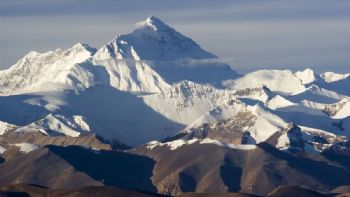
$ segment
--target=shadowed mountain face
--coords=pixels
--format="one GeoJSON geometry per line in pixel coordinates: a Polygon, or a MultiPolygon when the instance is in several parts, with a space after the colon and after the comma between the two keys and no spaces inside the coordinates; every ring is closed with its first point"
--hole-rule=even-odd
{"type": "Polygon", "coordinates": [[[0,97],[0,107],[3,113],[0,113],[0,120],[22,126],[26,125],[45,117],[50,113],[57,114],[63,114],[68,117],[79,114],[85,118],[86,122],[90,125],[90,129],[98,135],[111,142],[118,142],[122,141],[133,142],[130,145],[142,144],[155,139],[162,139],[185,127],[184,125],[170,120],[150,107],[140,98],[129,92],[121,91],[106,85],[102,85],[82,92],[78,94],[72,91],[43,93],[36,94],[18,95],[0,97]],[[60,104],[52,111],[47,110],[44,106],[52,101],[60,104]],[[41,104],[36,105],[28,104],[29,101],[41,104]],[[155,121],[159,124],[154,124],[155,121]]]}
{"type": "Polygon", "coordinates": [[[96,180],[102,181],[105,185],[116,186],[127,188],[135,188],[150,191],[156,191],[151,181],[153,167],[155,163],[152,159],[145,157],[122,152],[116,151],[97,151],[92,153],[88,150],[83,150],[79,147],[73,147],[65,148],[54,146],[49,146],[48,148],[52,153],[56,154],[66,161],[78,171],[85,173],[96,180]]]}
{"type": "Polygon", "coordinates": [[[255,193],[253,194],[265,195],[280,185],[300,185],[322,191],[328,191],[340,185],[349,185],[350,181],[349,177],[350,172],[348,167],[333,163],[321,156],[306,157],[302,155],[292,155],[278,150],[267,144],[259,144],[254,150],[242,150],[222,147],[212,144],[199,144],[195,143],[190,145],[184,145],[174,150],[170,150],[165,145],[151,149],[137,148],[129,152],[145,155],[154,158],[157,162],[154,169],[154,174],[152,180],[160,192],[176,194],[181,191],[212,192],[218,191],[255,193]]]}
{"type": "Polygon", "coordinates": [[[176,195],[183,192],[202,192],[207,193],[230,192],[240,192],[258,195],[266,195],[281,185],[292,185],[301,186],[324,192],[328,192],[342,185],[350,185],[350,171],[348,166],[328,160],[322,156],[304,155],[299,154],[293,155],[280,151],[267,144],[260,144],[253,149],[248,150],[222,146],[215,144],[202,144],[197,142],[170,149],[168,145],[156,146],[151,148],[147,145],[123,152],[117,151],[100,151],[74,146],[68,147],[48,146],[6,161],[0,167],[0,184],[24,183],[41,185],[51,188],[75,189],[87,186],[114,186],[151,192],[156,192],[169,195],[176,195]]]}
{"type": "Polygon", "coordinates": [[[139,189],[147,191],[156,191],[151,181],[152,172],[153,166],[155,162],[151,159],[146,157],[115,151],[96,151],[92,149],[87,149],[75,146],[65,147],[53,146],[51,145],[44,148],[40,149],[6,162],[0,168],[1,173],[0,184],[15,182],[20,179],[21,182],[41,185],[53,188],[78,188],[83,186],[96,185],[103,185],[118,186],[139,189]]]}
{"type": "MultiPolygon", "coordinates": [[[[95,186],[85,187],[73,190],[55,189],[51,189],[43,187],[37,185],[19,184],[14,184],[12,185],[0,186],[0,195],[8,197],[28,197],[32,196],[39,197],[58,197],[62,196],[73,197],[81,197],[112,196],[142,197],[166,197],[166,195],[162,195],[154,193],[148,192],[144,192],[126,189],[117,187],[101,186],[95,186]]],[[[323,197],[337,195],[342,196],[347,194],[346,192],[342,193],[338,192],[327,194],[322,194],[315,191],[300,187],[294,186],[290,186],[288,187],[279,187],[267,195],[267,197],[293,197],[297,196],[310,197],[323,197]]],[[[240,193],[198,193],[186,192],[175,196],[178,197],[259,197],[259,196],[250,194],[240,193]]]]}
{"type": "Polygon", "coordinates": [[[224,183],[228,188],[228,191],[231,192],[236,191],[240,191],[240,181],[237,179],[232,179],[232,177],[242,177],[242,168],[239,166],[237,166],[233,163],[227,158],[227,161],[225,158],[224,163],[221,167],[220,165],[220,175],[224,183]]]}
{"type": "Polygon", "coordinates": [[[0,196],[13,197],[59,197],[63,196],[70,197],[87,197],[106,196],[104,197],[113,196],[117,196],[140,197],[161,197],[164,196],[159,194],[148,192],[142,192],[118,187],[100,186],[90,186],[72,190],[58,189],[51,189],[44,187],[36,185],[20,184],[14,184],[12,185],[0,186],[0,196]]]}
{"type": "Polygon", "coordinates": [[[310,190],[296,186],[288,186],[286,187],[279,187],[277,188],[269,194],[267,195],[270,197],[293,197],[297,196],[314,197],[325,197],[329,195],[322,194],[318,192],[311,190],[310,190]]]}

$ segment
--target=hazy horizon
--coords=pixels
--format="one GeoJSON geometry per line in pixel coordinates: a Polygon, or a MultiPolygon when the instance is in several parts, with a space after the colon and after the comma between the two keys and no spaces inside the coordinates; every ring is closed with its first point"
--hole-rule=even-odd
{"type": "Polygon", "coordinates": [[[350,72],[350,12],[350,2],[345,0],[333,1],[320,0],[274,1],[230,1],[226,0],[214,1],[207,0],[203,1],[194,0],[190,1],[170,1],[158,0],[147,3],[141,0],[121,1],[106,0],[102,1],[86,0],[58,0],[49,2],[42,0],[16,0],[10,1],[0,0],[0,22],[1,26],[0,35],[0,68],[4,69],[14,64],[27,53],[32,50],[43,52],[60,48],[68,48],[78,42],[86,43],[96,48],[100,47],[119,34],[124,34],[132,30],[136,22],[144,20],[150,15],[156,16],[178,31],[191,38],[199,44],[206,50],[217,55],[239,72],[243,73],[259,69],[283,69],[300,70],[306,68],[311,68],[318,72],[330,71],[339,72],[350,72]]]}

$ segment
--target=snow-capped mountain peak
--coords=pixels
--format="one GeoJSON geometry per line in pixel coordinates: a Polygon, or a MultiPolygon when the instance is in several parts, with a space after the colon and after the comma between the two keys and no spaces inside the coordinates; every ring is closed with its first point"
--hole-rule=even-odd
{"type": "Polygon", "coordinates": [[[302,84],[309,84],[315,81],[316,79],[314,72],[314,71],[309,68],[308,68],[303,71],[299,71],[294,74],[301,80],[302,84]]]}
{"type": "Polygon", "coordinates": [[[21,59],[14,65],[8,69],[0,72],[0,86],[3,94],[17,93],[22,92],[36,92],[61,89],[74,89],[78,86],[82,87],[86,85],[92,76],[85,72],[83,68],[76,65],[89,59],[97,50],[85,44],[78,43],[66,50],[58,49],[42,53],[33,51],[29,53],[21,59]]]}
{"type": "Polygon", "coordinates": [[[85,43],[82,43],[78,42],[69,49],[67,50],[70,51],[78,51],[76,52],[83,51],[87,51],[91,53],[92,56],[97,50],[94,48],[85,43]]]}
{"type": "Polygon", "coordinates": [[[144,21],[139,22],[135,24],[138,28],[146,28],[150,27],[154,31],[163,31],[171,28],[155,16],[151,15],[144,21]]]}
{"type": "Polygon", "coordinates": [[[216,56],[204,50],[196,43],[194,41],[178,32],[174,29],[167,25],[159,19],[153,16],[150,16],[144,21],[136,23],[136,29],[131,32],[131,33],[123,35],[119,35],[105,46],[100,49],[95,56],[100,59],[112,57],[119,59],[150,60],[155,61],[170,61],[184,59],[201,59],[216,58],[216,56]]]}
{"type": "Polygon", "coordinates": [[[346,78],[350,78],[350,74],[349,73],[345,74],[341,74],[332,72],[325,72],[320,75],[322,79],[323,78],[327,83],[330,83],[346,79],[346,78]]]}
{"type": "MultiPolygon", "coordinates": [[[[142,74],[131,72],[131,67],[136,64],[141,64],[160,75],[162,79],[157,80],[170,84],[178,83],[183,80],[189,80],[197,83],[208,84],[218,87],[222,87],[222,81],[234,78],[239,75],[231,69],[229,65],[219,62],[214,55],[204,50],[196,43],[191,39],[183,35],[154,16],[151,16],[145,20],[136,24],[136,29],[127,34],[119,35],[97,51],[93,58],[94,64],[106,67],[109,73],[116,76],[111,78],[111,82],[116,81],[114,87],[119,87],[120,81],[131,81],[127,84],[138,84],[138,79],[129,79],[130,77],[123,79],[126,76],[143,76],[142,74]],[[127,65],[125,69],[121,69],[123,65],[127,65]],[[126,74],[119,73],[126,70],[126,74]]],[[[139,87],[131,88],[133,91],[138,90],[145,91],[160,92],[159,88],[142,88],[142,83],[139,87]]],[[[120,88],[118,89],[127,90],[130,88],[120,88]]]]}

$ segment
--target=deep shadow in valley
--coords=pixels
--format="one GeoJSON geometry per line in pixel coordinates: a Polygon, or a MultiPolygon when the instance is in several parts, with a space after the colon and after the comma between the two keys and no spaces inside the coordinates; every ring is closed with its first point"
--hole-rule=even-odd
{"type": "Polygon", "coordinates": [[[68,162],[77,170],[85,173],[96,180],[102,181],[105,186],[117,186],[125,188],[137,189],[147,191],[156,191],[156,189],[152,183],[151,179],[152,175],[152,171],[155,164],[155,161],[147,157],[127,153],[119,151],[97,151],[92,154],[91,150],[89,150],[76,146],[72,146],[65,148],[57,146],[48,146],[50,151],[58,155],[68,162]]]}

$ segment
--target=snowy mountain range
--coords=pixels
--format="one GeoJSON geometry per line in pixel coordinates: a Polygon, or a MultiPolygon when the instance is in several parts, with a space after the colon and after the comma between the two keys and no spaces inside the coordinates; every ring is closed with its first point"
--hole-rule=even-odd
{"type": "Polygon", "coordinates": [[[204,50],[192,40],[173,29],[152,15],[144,21],[136,24],[136,28],[131,33],[118,36],[105,45],[98,49],[79,43],[66,50],[58,49],[44,53],[30,52],[9,69],[0,71],[0,108],[1,132],[40,132],[46,135],[62,135],[74,137],[93,133],[111,142],[115,141],[128,146],[137,146],[155,140],[160,141],[181,134],[187,135],[194,131],[202,130],[208,127],[208,134],[219,125],[226,125],[222,135],[230,132],[250,134],[249,143],[259,143],[267,140],[276,133],[281,133],[276,146],[282,149],[289,149],[291,138],[287,134],[291,124],[300,129],[305,146],[300,148],[304,151],[321,151],[337,142],[335,135],[345,140],[349,136],[350,118],[350,74],[340,74],[329,72],[318,74],[309,69],[293,73],[289,70],[260,70],[244,75],[237,74],[229,65],[220,62],[216,56],[204,50]],[[237,122],[241,122],[240,127],[230,131],[228,123],[237,127],[237,122]],[[241,119],[241,114],[245,114],[245,123],[241,119]],[[316,141],[316,137],[325,139],[316,141]]]}

